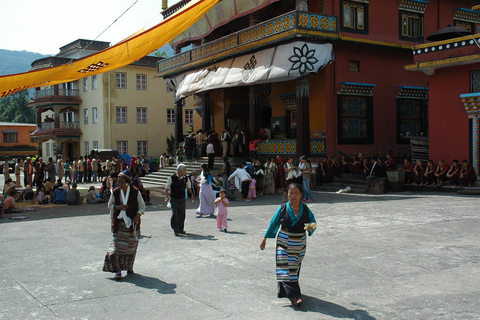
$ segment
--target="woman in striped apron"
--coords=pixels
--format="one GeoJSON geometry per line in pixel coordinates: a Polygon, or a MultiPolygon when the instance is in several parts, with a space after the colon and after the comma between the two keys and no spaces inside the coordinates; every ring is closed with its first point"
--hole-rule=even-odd
{"type": "Polygon", "coordinates": [[[314,232],[316,228],[316,221],[313,214],[306,204],[301,203],[303,196],[301,185],[292,182],[288,187],[287,192],[289,201],[278,208],[268,228],[260,245],[261,250],[265,249],[267,238],[273,238],[277,237],[276,258],[276,272],[278,287],[278,298],[288,297],[294,306],[300,306],[303,302],[298,280],[302,261],[306,251],[306,233],[311,236],[314,232]]]}

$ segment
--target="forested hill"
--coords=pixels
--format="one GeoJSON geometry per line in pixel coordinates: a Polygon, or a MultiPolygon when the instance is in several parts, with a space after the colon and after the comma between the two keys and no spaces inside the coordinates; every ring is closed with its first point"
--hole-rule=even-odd
{"type": "Polygon", "coordinates": [[[27,72],[31,67],[31,63],[36,60],[41,58],[46,57],[46,55],[25,51],[15,51],[0,49],[0,76],[3,75],[18,73],[27,72]]]}

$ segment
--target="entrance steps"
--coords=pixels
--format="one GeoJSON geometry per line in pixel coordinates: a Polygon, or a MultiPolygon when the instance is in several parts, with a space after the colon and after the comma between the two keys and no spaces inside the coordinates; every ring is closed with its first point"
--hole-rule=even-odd
{"type": "MultiPolygon", "coordinates": [[[[141,178],[142,183],[147,183],[155,186],[161,188],[165,187],[168,178],[177,172],[177,166],[175,163],[173,166],[160,169],[156,172],[153,172],[141,178]]],[[[194,173],[198,175],[201,171],[201,164],[208,164],[208,159],[204,158],[199,159],[194,161],[187,161],[181,162],[187,166],[187,174],[191,174],[194,173]]],[[[214,164],[214,168],[212,171],[213,175],[216,172],[220,172],[223,162],[220,158],[216,158],[214,164]]]]}

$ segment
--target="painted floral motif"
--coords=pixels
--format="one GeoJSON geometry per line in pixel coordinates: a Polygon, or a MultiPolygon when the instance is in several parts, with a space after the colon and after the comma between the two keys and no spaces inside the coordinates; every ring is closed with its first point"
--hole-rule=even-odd
{"type": "Polygon", "coordinates": [[[322,18],[321,22],[322,28],[323,29],[328,30],[330,26],[330,22],[328,18],[322,18]]]}
{"type": "Polygon", "coordinates": [[[292,62],[292,66],[288,72],[297,70],[302,75],[308,72],[314,71],[314,64],[318,62],[318,59],[314,57],[316,50],[310,50],[306,42],[301,48],[293,47],[294,53],[288,60],[292,62]]]}
{"type": "Polygon", "coordinates": [[[307,27],[308,23],[308,19],[307,15],[303,14],[299,16],[299,22],[300,26],[305,27],[307,27]]]}
{"type": "Polygon", "coordinates": [[[272,34],[273,32],[273,23],[269,23],[267,27],[268,31],[268,34],[272,34]]]}
{"type": "Polygon", "coordinates": [[[266,33],[266,28],[263,24],[260,28],[260,33],[261,37],[265,37],[266,33]]]}

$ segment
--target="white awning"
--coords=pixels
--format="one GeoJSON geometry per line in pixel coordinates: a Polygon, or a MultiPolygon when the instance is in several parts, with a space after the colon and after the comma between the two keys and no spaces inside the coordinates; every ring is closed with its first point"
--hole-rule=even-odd
{"type": "Polygon", "coordinates": [[[165,78],[168,90],[176,91],[176,98],[182,98],[200,92],[220,88],[286,81],[300,77],[310,73],[316,73],[324,66],[333,60],[333,45],[329,43],[312,43],[301,41],[296,41],[235,58],[216,63],[202,69],[182,74],[172,78],[165,78]]]}
{"type": "Polygon", "coordinates": [[[266,7],[280,0],[223,0],[218,2],[215,6],[203,15],[198,21],[176,37],[170,42],[171,46],[174,47],[186,42],[202,39],[218,28],[240,17],[242,17],[266,7]]]}

